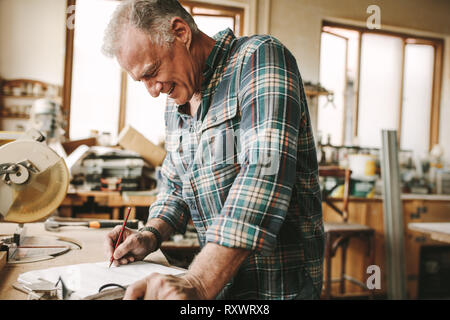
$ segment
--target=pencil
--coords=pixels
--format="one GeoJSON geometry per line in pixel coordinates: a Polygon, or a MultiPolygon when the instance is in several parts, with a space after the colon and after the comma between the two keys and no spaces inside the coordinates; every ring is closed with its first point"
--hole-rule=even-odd
{"type": "Polygon", "coordinates": [[[109,268],[110,268],[114,260],[113,256],[115,251],[121,242],[126,223],[130,214],[131,208],[132,207],[128,207],[128,212],[123,223],[119,236],[116,242],[115,247],[113,251],[112,255],[110,259],[110,263],[109,268]]]}

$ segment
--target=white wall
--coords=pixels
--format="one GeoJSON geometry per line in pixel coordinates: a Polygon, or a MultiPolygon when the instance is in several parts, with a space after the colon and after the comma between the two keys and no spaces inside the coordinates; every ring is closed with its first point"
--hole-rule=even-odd
{"type": "Polygon", "coordinates": [[[39,80],[55,84],[62,85],[63,83],[65,48],[65,40],[66,0],[0,0],[0,77],[7,79],[23,78],[39,80]]]}

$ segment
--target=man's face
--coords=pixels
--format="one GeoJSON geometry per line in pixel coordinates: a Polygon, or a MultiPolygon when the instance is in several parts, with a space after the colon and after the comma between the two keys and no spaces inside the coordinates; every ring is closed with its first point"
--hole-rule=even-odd
{"type": "Polygon", "coordinates": [[[149,36],[142,31],[132,27],[128,27],[123,36],[121,42],[121,46],[117,55],[117,59],[122,68],[126,70],[131,77],[136,81],[142,81],[145,85],[150,94],[154,97],[158,97],[160,93],[165,93],[178,104],[183,104],[189,101],[192,97],[194,93],[200,89],[202,70],[199,70],[183,39],[175,38],[174,42],[167,46],[162,46],[155,44],[150,41],[149,36]]]}

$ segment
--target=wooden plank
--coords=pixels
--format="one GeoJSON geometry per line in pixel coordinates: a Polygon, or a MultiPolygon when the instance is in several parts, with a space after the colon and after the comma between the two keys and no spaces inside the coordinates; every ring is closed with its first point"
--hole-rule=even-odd
{"type": "MultiPolygon", "coordinates": [[[[83,244],[82,249],[76,250],[71,250],[67,253],[50,260],[43,261],[18,265],[13,265],[7,264],[4,268],[5,272],[0,272],[0,300],[22,300],[27,298],[27,294],[15,289],[13,286],[20,274],[33,270],[44,269],[54,267],[84,263],[92,263],[105,261],[105,253],[102,243],[106,235],[110,230],[108,229],[90,229],[73,229],[61,230],[58,234],[59,238],[68,238],[75,239],[83,244]]],[[[43,223],[32,223],[27,226],[28,233],[36,236],[45,235],[55,235],[52,233],[45,231],[43,223]]],[[[167,260],[160,249],[146,257],[145,261],[155,262],[166,266],[170,266],[167,260]]],[[[18,224],[8,223],[0,223],[0,234],[11,235],[15,230],[18,224]]]]}
{"type": "Polygon", "coordinates": [[[430,109],[430,125],[429,150],[431,150],[435,144],[439,144],[440,120],[440,108],[442,83],[443,71],[443,40],[434,43],[435,54],[433,79],[431,108],[430,109]]]}
{"type": "Polygon", "coordinates": [[[121,134],[120,133],[125,126],[126,122],[126,113],[127,93],[127,74],[126,72],[122,70],[121,75],[121,79],[120,100],[119,115],[118,126],[118,130],[117,134],[121,134]]]}
{"type": "Polygon", "coordinates": [[[6,258],[7,252],[0,252],[0,272],[6,264],[6,258]]]}
{"type": "Polygon", "coordinates": [[[66,21],[71,20],[73,23],[73,27],[66,27],[65,50],[64,75],[63,92],[62,103],[62,107],[65,112],[67,121],[65,131],[65,136],[69,139],[70,125],[70,113],[71,101],[72,79],[73,64],[74,42],[75,11],[76,0],[67,0],[66,13],[66,21]]]}
{"type": "Polygon", "coordinates": [[[76,216],[76,218],[89,219],[95,219],[106,220],[111,219],[111,215],[108,213],[77,213],[76,216]]]}

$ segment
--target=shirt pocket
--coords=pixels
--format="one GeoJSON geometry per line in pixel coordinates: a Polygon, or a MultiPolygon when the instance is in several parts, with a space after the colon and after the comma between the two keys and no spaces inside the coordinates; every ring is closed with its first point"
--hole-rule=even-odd
{"type": "Polygon", "coordinates": [[[200,147],[197,151],[196,158],[197,168],[214,167],[218,168],[237,163],[237,157],[239,150],[239,120],[237,99],[231,98],[224,103],[211,106],[211,114],[207,114],[205,119],[201,128],[200,147]]]}
{"type": "Polygon", "coordinates": [[[233,96],[228,98],[224,101],[213,103],[209,109],[212,111],[207,114],[201,128],[202,133],[207,130],[211,128],[223,126],[225,124],[231,119],[233,119],[238,113],[238,100],[236,96],[233,96]]]}

